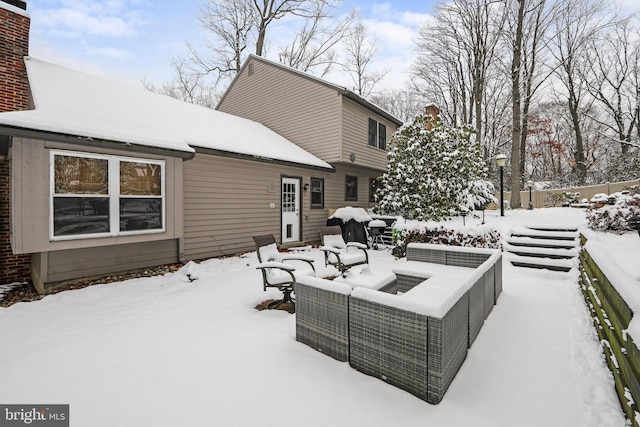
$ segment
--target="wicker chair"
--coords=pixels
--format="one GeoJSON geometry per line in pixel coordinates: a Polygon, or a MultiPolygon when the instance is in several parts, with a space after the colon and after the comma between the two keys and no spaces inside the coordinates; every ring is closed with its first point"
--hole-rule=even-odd
{"type": "Polygon", "coordinates": [[[320,233],[322,241],[322,245],[319,249],[324,252],[325,266],[331,265],[335,267],[343,274],[349,269],[358,265],[368,264],[368,260],[367,245],[357,242],[345,242],[342,233],[340,226],[326,226],[320,228],[320,233]]]}
{"type": "Polygon", "coordinates": [[[289,261],[296,261],[308,264],[310,271],[300,272],[303,274],[311,274],[315,276],[315,269],[312,257],[296,254],[279,252],[273,235],[261,235],[253,237],[259,262],[256,268],[261,270],[263,278],[263,288],[265,291],[269,288],[276,288],[283,292],[283,299],[270,303],[268,308],[276,308],[286,302],[294,303],[294,299],[291,295],[294,289],[293,286],[296,281],[294,273],[296,266],[284,262],[289,261]]]}

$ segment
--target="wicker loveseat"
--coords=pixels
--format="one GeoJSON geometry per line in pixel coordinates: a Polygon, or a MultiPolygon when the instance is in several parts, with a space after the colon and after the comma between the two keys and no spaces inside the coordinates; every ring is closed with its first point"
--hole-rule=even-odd
{"type": "Polygon", "coordinates": [[[373,286],[352,286],[316,278],[303,278],[304,284],[296,283],[297,311],[297,339],[339,360],[348,360],[351,366],[359,371],[379,378],[433,404],[439,403],[463,362],[467,353],[502,290],[502,273],[501,254],[499,250],[453,247],[440,245],[410,244],[407,249],[407,260],[394,269],[397,290],[387,287],[381,290],[373,286]],[[310,340],[311,331],[316,335],[310,340]]]}

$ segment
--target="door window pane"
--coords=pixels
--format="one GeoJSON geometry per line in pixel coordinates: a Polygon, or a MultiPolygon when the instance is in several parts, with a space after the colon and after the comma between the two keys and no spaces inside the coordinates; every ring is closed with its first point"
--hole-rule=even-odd
{"type": "Polygon", "coordinates": [[[292,183],[282,183],[282,212],[295,212],[296,202],[296,194],[295,189],[296,185],[292,183]]]}

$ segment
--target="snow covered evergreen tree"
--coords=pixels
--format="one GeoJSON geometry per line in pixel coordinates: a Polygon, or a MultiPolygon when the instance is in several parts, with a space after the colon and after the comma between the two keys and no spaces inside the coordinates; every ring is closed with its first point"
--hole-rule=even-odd
{"type": "Polygon", "coordinates": [[[470,210],[477,209],[491,202],[495,202],[493,184],[487,180],[487,168],[483,160],[481,146],[472,139],[473,131],[470,127],[449,128],[443,125],[439,119],[434,119],[430,116],[420,115],[415,118],[412,123],[405,125],[394,134],[393,145],[388,157],[387,172],[382,176],[376,193],[377,211],[387,214],[399,214],[409,219],[422,220],[442,220],[459,214],[461,210],[470,210]]]}

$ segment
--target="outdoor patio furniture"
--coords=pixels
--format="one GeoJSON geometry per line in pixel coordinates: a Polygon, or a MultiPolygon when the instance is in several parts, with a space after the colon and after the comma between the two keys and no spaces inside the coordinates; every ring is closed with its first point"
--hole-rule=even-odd
{"type": "Polygon", "coordinates": [[[371,247],[374,249],[378,249],[378,244],[384,244],[383,235],[385,230],[387,226],[386,222],[380,219],[374,219],[368,223],[367,227],[369,231],[369,235],[371,240],[371,247]]]}
{"type": "Polygon", "coordinates": [[[345,242],[342,233],[340,226],[327,226],[325,227],[320,227],[320,232],[323,246],[318,248],[324,252],[325,266],[331,265],[335,267],[343,274],[349,269],[358,265],[368,264],[368,260],[367,245],[357,242],[345,242]]]}
{"type": "Polygon", "coordinates": [[[389,272],[376,272],[364,267],[361,271],[352,271],[345,277],[339,277],[332,281],[322,278],[307,276],[301,276],[295,285],[295,290],[297,302],[296,309],[296,340],[305,344],[339,361],[345,362],[349,360],[349,297],[353,288],[363,287],[396,294],[396,278],[394,274],[389,272]]]}
{"type": "Polygon", "coordinates": [[[411,243],[407,249],[407,260],[393,269],[393,274],[372,271],[367,267],[352,271],[332,281],[311,277],[301,277],[295,285],[300,309],[296,315],[296,340],[340,361],[348,361],[351,367],[409,392],[431,404],[439,404],[464,361],[486,318],[490,313],[502,289],[502,256],[500,250],[411,243]]]}
{"type": "Polygon", "coordinates": [[[335,211],[327,220],[326,226],[338,226],[341,228],[343,237],[346,242],[358,242],[364,244],[368,244],[369,239],[366,224],[372,220],[372,218],[364,208],[347,206],[336,209],[335,211]]]}
{"type": "Polygon", "coordinates": [[[285,261],[294,261],[301,262],[308,265],[307,271],[302,271],[298,274],[308,274],[315,275],[315,268],[313,264],[314,259],[313,257],[279,251],[273,235],[262,235],[253,237],[259,262],[256,268],[261,270],[263,278],[263,287],[265,291],[269,288],[278,288],[283,294],[283,299],[275,301],[269,304],[267,308],[276,308],[287,302],[294,303],[294,299],[291,295],[294,290],[293,284],[297,281],[294,272],[297,267],[289,263],[285,263],[285,261]]]}

